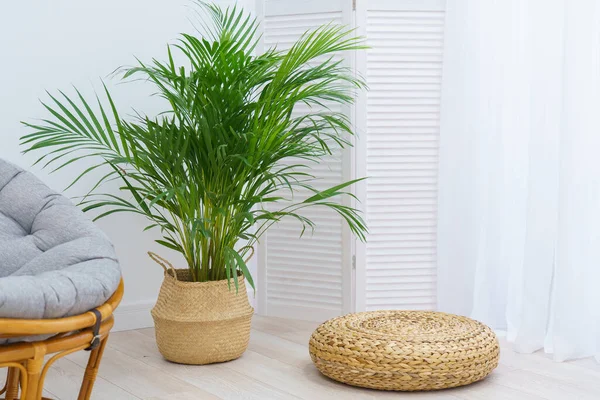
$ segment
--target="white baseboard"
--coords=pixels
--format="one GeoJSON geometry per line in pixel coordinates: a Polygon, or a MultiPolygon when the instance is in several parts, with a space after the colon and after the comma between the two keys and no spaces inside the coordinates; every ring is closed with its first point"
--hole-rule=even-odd
{"type": "MultiPolygon", "coordinates": [[[[156,302],[152,301],[145,301],[147,302],[142,302],[120,305],[114,313],[115,319],[115,324],[112,331],[124,331],[153,327],[154,323],[150,311],[156,302]]],[[[251,307],[256,308],[256,299],[251,288],[248,291],[248,297],[251,307]]]]}
{"type": "Polygon", "coordinates": [[[146,302],[142,302],[130,304],[122,304],[114,311],[115,321],[113,331],[123,331],[146,328],[154,326],[153,320],[150,311],[154,305],[154,302],[150,301],[146,302]]]}

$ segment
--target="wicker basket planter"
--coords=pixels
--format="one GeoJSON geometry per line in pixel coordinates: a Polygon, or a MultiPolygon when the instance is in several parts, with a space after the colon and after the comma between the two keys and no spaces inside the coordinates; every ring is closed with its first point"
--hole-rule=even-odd
{"type": "Polygon", "coordinates": [[[227,280],[207,282],[190,282],[188,269],[177,269],[166,273],[161,287],[156,305],[151,311],[155,324],[156,341],[160,352],[167,360],[178,363],[198,365],[232,360],[241,356],[248,347],[253,309],[249,303],[243,277],[239,277],[239,290],[237,294],[235,288],[229,289],[227,280]]]}
{"type": "Polygon", "coordinates": [[[318,327],[310,338],[309,347],[311,358],[320,372],[333,379],[351,385],[383,390],[413,391],[442,389],[466,385],[484,379],[499,363],[499,345],[494,332],[483,324],[468,318],[439,312],[419,311],[375,311],[352,314],[330,320],[318,327]]]}

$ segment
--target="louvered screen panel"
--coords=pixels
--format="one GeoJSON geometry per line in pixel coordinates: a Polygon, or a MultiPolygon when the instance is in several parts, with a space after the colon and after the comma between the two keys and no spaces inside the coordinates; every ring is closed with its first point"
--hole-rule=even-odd
{"type": "MultiPolygon", "coordinates": [[[[314,208],[301,213],[314,221],[317,227],[314,233],[308,232],[300,239],[301,224],[295,219],[283,220],[269,230],[259,249],[259,284],[264,288],[259,294],[259,304],[260,312],[273,316],[320,320],[339,315],[349,308],[349,283],[346,276],[349,267],[348,235],[340,217],[334,212],[321,208],[314,208]]],[[[306,31],[328,23],[343,24],[348,18],[348,1],[310,1],[296,2],[273,0],[263,2],[262,21],[264,30],[263,49],[275,46],[280,49],[288,49],[306,31]]],[[[339,149],[318,164],[311,165],[310,173],[319,178],[314,187],[321,190],[337,185],[349,178],[349,168],[344,168],[346,159],[339,149]]],[[[295,196],[295,201],[302,200],[309,194],[301,192],[295,196]]],[[[295,110],[296,114],[307,111],[306,106],[300,106],[295,110]]]]}
{"type": "Polygon", "coordinates": [[[417,0],[413,1],[398,0],[388,1],[366,1],[366,33],[369,49],[366,56],[366,76],[370,89],[366,98],[366,174],[369,178],[366,184],[366,212],[370,233],[365,251],[365,309],[433,309],[436,304],[436,218],[438,147],[443,41],[444,3],[440,1],[417,0]]]}

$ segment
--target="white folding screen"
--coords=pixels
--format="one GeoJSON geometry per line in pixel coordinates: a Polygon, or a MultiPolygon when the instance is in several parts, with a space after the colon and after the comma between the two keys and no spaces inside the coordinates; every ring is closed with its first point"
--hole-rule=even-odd
{"type": "Polygon", "coordinates": [[[369,49],[346,55],[346,61],[368,82],[369,92],[358,92],[356,105],[347,111],[354,121],[358,136],[355,149],[336,154],[313,168],[311,172],[320,178],[317,186],[322,189],[356,177],[369,177],[355,188],[370,230],[367,243],[358,243],[337,215],[317,209],[307,214],[319,225],[314,234],[298,239],[299,226],[296,221],[281,222],[269,231],[259,247],[258,312],[274,316],[320,320],[352,311],[380,309],[434,309],[436,304],[436,230],[438,146],[445,3],[440,0],[257,0],[257,14],[263,26],[262,50],[275,45],[286,49],[306,30],[331,22],[356,27],[358,35],[364,36],[369,49]]]}
{"type": "Polygon", "coordinates": [[[366,37],[369,49],[357,55],[357,69],[367,80],[369,91],[358,96],[357,110],[367,110],[357,114],[357,128],[362,137],[357,148],[356,167],[357,175],[369,177],[358,189],[370,231],[367,243],[357,245],[356,306],[357,310],[390,309],[433,309],[436,305],[436,224],[438,145],[443,45],[444,2],[439,0],[358,0],[356,16],[359,33],[366,37]]]}
{"type": "MultiPolygon", "coordinates": [[[[274,316],[321,320],[351,311],[351,243],[349,230],[335,212],[320,207],[302,213],[315,222],[317,227],[314,233],[308,232],[300,239],[301,226],[297,220],[283,220],[272,227],[261,241],[259,249],[258,309],[260,313],[274,316]]],[[[302,1],[276,0],[263,0],[258,2],[257,13],[263,26],[262,50],[276,46],[280,49],[287,49],[306,31],[328,23],[350,25],[352,21],[352,0],[302,1]]],[[[315,187],[321,190],[331,187],[351,178],[351,154],[349,150],[337,151],[322,162],[311,166],[310,172],[318,178],[315,187]]],[[[294,200],[302,200],[308,193],[299,193],[294,200]]],[[[307,106],[299,106],[295,112],[305,111],[307,106]]]]}

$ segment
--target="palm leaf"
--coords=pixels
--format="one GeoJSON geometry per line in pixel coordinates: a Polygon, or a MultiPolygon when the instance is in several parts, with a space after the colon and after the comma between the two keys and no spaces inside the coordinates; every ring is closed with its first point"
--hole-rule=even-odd
{"type": "Polygon", "coordinates": [[[161,231],[156,243],[183,254],[194,279],[200,281],[228,279],[232,288],[239,288],[238,274],[243,275],[252,288],[254,283],[244,259],[247,249],[253,248],[268,229],[282,219],[294,219],[300,223],[299,235],[319,227],[303,213],[306,208],[323,207],[337,212],[359,239],[365,240],[366,226],[358,211],[340,201],[341,197],[353,197],[350,188],[357,180],[341,183],[325,190],[315,189],[316,177],[311,174],[311,166],[337,150],[351,145],[352,125],[347,116],[337,111],[337,105],[346,106],[354,100],[354,90],[366,87],[335,55],[364,48],[362,40],[346,27],[329,24],[307,32],[288,50],[269,49],[259,56],[253,54],[259,40],[257,20],[237,7],[224,9],[201,1],[197,8],[205,14],[200,23],[202,34],[182,34],[176,43],[168,47],[165,62],[156,59],[118,70],[125,82],[142,81],[154,87],[155,94],[163,100],[163,111],[152,117],[134,110],[134,116],[123,118],[106,84],[96,98],[89,102],[75,87],[73,96],[61,91],[42,104],[50,115],[41,121],[24,123],[29,132],[20,139],[24,151],[40,153],[37,161],[56,171],[84,160],[93,160],[73,180],[70,186],[79,186],[92,171],[106,169],[79,202],[84,210],[97,213],[96,218],[103,218],[115,213],[128,212],[144,215],[149,221],[146,229],[161,231]],[[104,190],[105,184],[117,179],[123,182],[118,195],[104,190]],[[295,200],[297,192],[308,193],[303,200],[295,200]],[[307,106],[301,114],[294,112],[300,105],[307,106]]]}

